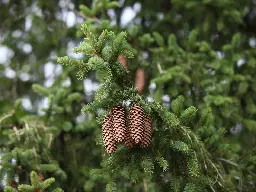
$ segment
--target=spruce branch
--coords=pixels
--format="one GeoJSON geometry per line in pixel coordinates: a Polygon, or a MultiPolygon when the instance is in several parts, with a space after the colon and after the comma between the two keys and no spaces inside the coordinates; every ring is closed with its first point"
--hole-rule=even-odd
{"type": "MultiPolygon", "coordinates": [[[[186,125],[195,121],[197,109],[192,106],[183,111],[182,107],[185,100],[181,95],[171,103],[172,113],[156,101],[148,102],[141,96],[137,92],[129,73],[122,64],[116,61],[120,54],[131,57],[133,55],[125,48],[127,35],[124,31],[116,35],[114,32],[104,30],[98,38],[92,33],[87,25],[83,23],[82,30],[87,38],[73,51],[86,53],[87,61],[80,66],[87,66],[87,70],[92,70],[103,73],[105,81],[101,87],[96,93],[97,96],[93,102],[83,107],[81,112],[95,112],[99,109],[103,109],[107,112],[124,101],[131,100],[141,105],[138,109],[134,110],[134,114],[138,115],[138,111],[143,111],[161,125],[158,129],[158,134],[163,135],[163,139],[159,143],[165,143],[172,153],[183,158],[179,166],[182,170],[174,171],[173,175],[186,175],[191,179],[198,178],[204,174],[200,168],[200,161],[204,162],[204,168],[208,167],[218,175],[217,183],[221,177],[220,169],[211,161],[211,157],[206,148],[197,135],[186,125]],[[164,133],[173,133],[170,138],[165,137],[164,133]]],[[[103,137],[105,147],[109,153],[113,153],[103,163],[103,172],[108,173],[111,178],[115,180],[115,176],[121,167],[127,165],[130,161],[139,162],[139,166],[135,164],[131,173],[125,175],[134,182],[138,181],[140,173],[139,168],[148,173],[153,174],[155,170],[154,158],[141,157],[132,150],[130,157],[126,156],[124,160],[121,156],[124,152],[123,147],[116,147],[115,139],[117,142],[125,140],[125,134],[121,134],[120,138],[116,138],[112,135],[117,131],[110,131],[110,123],[103,125],[103,137]]],[[[162,76],[153,80],[158,84],[172,80],[174,78],[178,78],[187,83],[191,83],[191,78],[183,73],[182,67],[178,66],[174,66],[165,70],[162,76]]],[[[168,49],[184,56],[184,50],[178,47],[175,35],[170,35],[168,41],[168,49]]],[[[160,168],[166,172],[169,168],[173,170],[169,161],[159,154],[155,160],[160,168]]],[[[135,134],[137,129],[131,128],[131,138],[139,145],[143,130],[142,126],[138,135],[135,134]]],[[[139,39],[145,45],[151,45],[154,41],[150,35],[144,35],[139,39]]],[[[210,118],[209,112],[206,111],[197,126],[206,125],[210,118]]],[[[200,43],[201,52],[206,52],[210,49],[207,43],[200,43]]],[[[165,44],[158,33],[153,34],[157,40],[158,44],[165,44]]],[[[129,120],[130,123],[134,123],[138,128],[143,120],[136,119],[136,121],[129,120]]],[[[208,96],[207,101],[213,103],[214,96],[208,96]]],[[[79,62],[70,61],[73,66],[79,66],[79,62]]],[[[63,63],[69,61],[69,58],[59,59],[63,63]]],[[[112,180],[107,186],[108,189],[112,187],[112,180]]],[[[186,190],[193,189],[192,185],[188,185],[186,190]]],[[[217,104],[221,105],[224,99],[220,97],[221,102],[217,104]]],[[[212,137],[212,143],[216,142],[216,139],[212,137]]],[[[156,150],[156,146],[152,146],[152,150],[156,150]]],[[[119,116],[116,121],[121,121],[119,116]]],[[[225,98],[227,102],[230,98],[225,98]]]]}
{"type": "MultiPolygon", "coordinates": [[[[45,189],[49,188],[51,185],[51,184],[55,182],[55,180],[54,178],[50,178],[43,181],[41,181],[39,175],[34,171],[33,170],[30,174],[31,185],[23,184],[20,185],[16,188],[19,190],[17,190],[10,186],[6,186],[5,188],[5,192],[45,192],[45,189]]],[[[63,192],[63,190],[59,188],[53,190],[53,192],[63,192]]]]}

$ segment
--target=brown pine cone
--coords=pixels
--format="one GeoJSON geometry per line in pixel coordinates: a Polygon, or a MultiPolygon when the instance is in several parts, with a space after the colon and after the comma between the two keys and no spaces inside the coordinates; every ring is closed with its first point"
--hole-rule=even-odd
{"type": "Polygon", "coordinates": [[[125,138],[124,145],[129,149],[133,148],[135,144],[131,136],[131,134],[130,130],[127,130],[126,137],[125,138]]]}
{"type": "Polygon", "coordinates": [[[126,132],[126,123],[125,110],[123,106],[119,105],[112,109],[113,119],[113,123],[114,137],[117,142],[121,142],[125,140],[126,132]]]}
{"type": "Polygon", "coordinates": [[[104,144],[104,146],[106,150],[106,152],[110,154],[110,153],[114,153],[116,151],[117,147],[116,141],[115,141],[114,137],[114,133],[112,127],[112,114],[111,114],[107,116],[106,116],[102,125],[102,136],[104,144]]]}
{"type": "Polygon", "coordinates": [[[134,104],[130,110],[128,120],[129,118],[129,128],[131,132],[131,136],[135,143],[138,144],[141,140],[143,136],[144,128],[144,121],[143,123],[144,117],[144,112],[142,107],[137,103],[135,104],[134,104]]]}
{"type": "Polygon", "coordinates": [[[118,60],[119,63],[123,65],[123,66],[127,71],[128,67],[128,58],[122,55],[119,55],[117,60],[118,60]]]}
{"type": "Polygon", "coordinates": [[[145,86],[145,74],[144,69],[140,68],[138,68],[136,72],[136,86],[137,90],[140,95],[142,94],[145,86]]]}
{"type": "Polygon", "coordinates": [[[44,177],[42,173],[42,172],[39,171],[38,174],[39,179],[40,183],[43,183],[44,181],[44,177]]]}
{"type": "Polygon", "coordinates": [[[152,121],[150,117],[149,116],[145,114],[144,121],[144,130],[143,137],[140,143],[140,146],[144,148],[149,146],[151,142],[152,132],[152,121]]]}

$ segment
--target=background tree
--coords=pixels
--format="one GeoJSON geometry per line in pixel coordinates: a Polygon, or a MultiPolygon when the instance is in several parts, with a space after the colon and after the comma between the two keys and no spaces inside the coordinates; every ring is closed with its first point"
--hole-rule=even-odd
{"type": "Polygon", "coordinates": [[[0,176],[2,191],[5,185],[11,186],[6,190],[36,190],[45,188],[36,181],[37,176],[35,172],[31,172],[31,186],[22,189],[21,184],[30,184],[29,177],[31,171],[36,171],[39,176],[43,176],[42,183],[46,182],[48,177],[54,177],[56,181],[49,187],[50,191],[60,187],[67,191],[120,191],[255,191],[255,142],[256,112],[255,100],[256,82],[254,76],[256,70],[255,55],[255,1],[198,1],[194,0],[184,1],[113,1],[29,1],[1,1],[1,64],[0,69],[1,87],[0,130],[1,144],[0,176]],[[143,110],[153,121],[153,135],[151,145],[145,149],[138,147],[129,150],[122,144],[118,145],[117,151],[109,156],[105,151],[101,135],[101,125],[106,115],[117,105],[123,104],[127,112],[131,110],[134,103],[139,103],[143,110]],[[138,70],[145,74],[145,88],[139,95],[136,90],[138,70]],[[116,61],[119,55],[130,57],[127,71],[116,61]],[[127,23],[125,18],[132,14],[133,18],[127,23]],[[74,67],[62,67],[59,63],[74,67]],[[86,114],[81,114],[81,107],[86,114]],[[43,188],[32,188],[38,185],[43,188]]]}

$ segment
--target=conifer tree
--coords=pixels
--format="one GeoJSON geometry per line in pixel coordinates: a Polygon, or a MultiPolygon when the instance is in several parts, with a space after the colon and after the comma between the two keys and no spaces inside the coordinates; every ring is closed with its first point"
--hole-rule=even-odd
{"type": "Polygon", "coordinates": [[[250,1],[173,0],[149,1],[121,1],[99,0],[80,2],[64,6],[62,1],[53,1],[49,3],[39,0],[36,5],[32,1],[10,2],[4,3],[2,28],[9,27],[1,43],[16,52],[5,69],[17,69],[17,76],[13,84],[0,67],[1,81],[0,138],[0,180],[3,186],[1,189],[7,192],[24,191],[128,191],[182,191],[186,192],[215,191],[255,191],[255,176],[256,150],[255,146],[256,104],[255,96],[256,86],[254,75],[256,71],[255,55],[254,2],[250,1]],[[61,73],[55,76],[54,82],[49,86],[44,82],[43,74],[39,71],[44,63],[50,61],[63,65],[61,73]],[[66,29],[56,15],[63,9],[83,20],[82,24],[66,29]],[[25,8],[33,10],[33,5],[43,12],[41,16],[31,11],[32,27],[28,32],[20,27],[26,20],[21,11],[25,8]],[[10,41],[18,33],[26,34],[20,41],[28,41],[35,49],[29,54],[19,51],[19,45],[10,41]],[[132,22],[125,26],[121,23],[122,12],[132,7],[137,12],[132,22]],[[38,78],[23,82],[20,74],[27,70],[38,78]],[[82,84],[89,81],[100,86],[92,93],[82,84]],[[32,110],[27,109],[24,103],[24,96],[29,97],[33,105],[32,110]],[[47,100],[47,105],[38,113],[39,99],[47,100]],[[14,20],[7,20],[13,13],[20,16],[15,26],[14,20]],[[74,41],[80,41],[76,47],[74,42],[68,45],[70,37],[74,41]],[[40,36],[46,31],[45,41],[40,41],[40,36]],[[46,28],[41,27],[40,23],[46,23],[46,28]],[[33,67],[29,67],[25,64],[30,63],[33,67]],[[14,10],[8,12],[6,8],[14,10]]]}

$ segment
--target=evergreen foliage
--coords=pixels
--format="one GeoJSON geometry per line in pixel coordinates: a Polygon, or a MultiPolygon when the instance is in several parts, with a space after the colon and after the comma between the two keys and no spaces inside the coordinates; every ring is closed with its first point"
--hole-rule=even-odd
{"type": "Polygon", "coordinates": [[[1,89],[0,107],[0,188],[6,192],[25,191],[97,191],[182,191],[186,192],[223,191],[254,191],[256,178],[256,150],[255,146],[256,110],[256,80],[254,76],[256,69],[255,35],[253,17],[255,5],[254,1],[169,0],[136,2],[132,0],[121,2],[106,0],[78,1],[61,9],[62,1],[47,1],[39,0],[36,4],[31,1],[7,2],[0,8],[4,21],[0,29],[7,28],[0,43],[16,52],[4,67],[16,70],[18,75],[11,81],[5,74],[4,68],[0,66],[1,89]],[[115,152],[110,154],[105,151],[101,128],[104,120],[116,106],[124,106],[123,113],[129,113],[134,104],[138,104],[153,123],[152,137],[149,146],[141,148],[138,144],[131,148],[122,143],[118,144],[115,152]],[[54,82],[48,87],[43,72],[43,64],[51,62],[60,67],[57,63],[64,65],[60,73],[54,77],[54,82]],[[68,28],[56,15],[65,9],[84,20],[82,24],[68,28]],[[140,6],[133,20],[126,27],[121,22],[121,16],[126,8],[140,6]],[[136,90],[136,69],[143,69],[145,73],[145,88],[142,94],[136,90]],[[33,24],[30,30],[24,28],[26,18],[21,12],[26,8],[31,10],[30,19],[33,24]],[[33,51],[28,54],[20,49],[18,44],[25,42],[33,45],[33,51]],[[100,86],[91,93],[85,83],[83,88],[83,81],[97,82],[100,86]],[[127,70],[118,60],[119,55],[127,57],[129,61],[127,70]],[[28,97],[32,103],[31,109],[26,108],[23,100],[28,97]],[[31,74],[30,80],[24,82],[21,77],[25,73],[31,74]],[[32,11],[34,5],[41,11],[41,16],[32,11]],[[39,109],[41,99],[48,103],[39,109]],[[21,39],[15,38],[15,34],[22,33],[21,39]],[[15,21],[11,14],[19,16],[15,21]],[[70,40],[80,42],[67,44],[70,40]]]}
{"type": "MultiPolygon", "coordinates": [[[[54,178],[50,178],[43,181],[40,181],[40,177],[39,176],[36,172],[32,171],[30,175],[31,185],[26,185],[24,184],[17,186],[17,190],[13,187],[9,187],[8,185],[5,189],[5,192],[19,192],[17,191],[25,192],[38,191],[42,191],[42,192],[52,184],[55,180],[54,178]]],[[[59,188],[57,188],[52,191],[54,192],[63,192],[63,190],[59,188]]]]}

